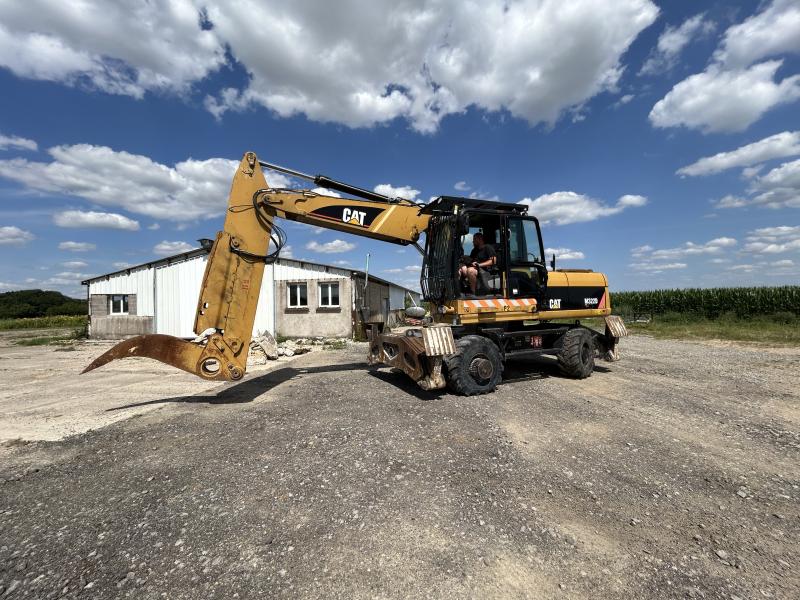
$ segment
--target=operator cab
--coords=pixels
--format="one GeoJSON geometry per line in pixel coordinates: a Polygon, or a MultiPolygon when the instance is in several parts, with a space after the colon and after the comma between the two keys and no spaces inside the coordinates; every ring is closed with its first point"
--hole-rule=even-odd
{"type": "Polygon", "coordinates": [[[526,215],[527,208],[523,205],[449,196],[442,196],[423,207],[422,212],[431,215],[426,242],[421,284],[426,300],[441,303],[462,298],[531,298],[542,300],[547,278],[544,253],[538,219],[526,215]],[[471,262],[470,254],[473,249],[473,236],[480,232],[486,245],[494,249],[495,265],[480,269],[475,294],[459,274],[460,267],[471,262]]]}

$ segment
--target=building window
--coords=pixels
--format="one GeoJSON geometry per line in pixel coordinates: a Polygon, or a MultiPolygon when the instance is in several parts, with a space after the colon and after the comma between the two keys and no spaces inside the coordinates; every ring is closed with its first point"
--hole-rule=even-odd
{"type": "Polygon", "coordinates": [[[319,306],[323,308],[337,308],[340,306],[339,295],[339,282],[324,282],[319,284],[319,306]]]}
{"type": "Polygon", "coordinates": [[[287,285],[288,297],[288,301],[287,306],[290,308],[305,308],[308,306],[307,283],[290,283],[287,285]]]}
{"type": "Polygon", "coordinates": [[[110,308],[109,306],[109,314],[114,315],[127,315],[129,312],[129,300],[128,295],[113,295],[109,297],[110,308]]]}

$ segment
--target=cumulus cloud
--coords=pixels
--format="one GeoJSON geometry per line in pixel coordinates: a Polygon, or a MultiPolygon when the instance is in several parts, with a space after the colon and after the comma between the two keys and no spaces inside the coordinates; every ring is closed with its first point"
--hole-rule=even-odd
{"type": "Polygon", "coordinates": [[[778,81],[775,74],[784,62],[780,60],[756,61],[781,54],[800,51],[800,7],[795,0],[775,0],[762,11],[727,30],[709,65],[703,72],[691,76],[676,84],[668,94],[655,104],[649,115],[650,122],[657,127],[671,127],[682,126],[707,132],[732,132],[744,130],[774,107],[796,101],[800,96],[800,75],[792,75],[778,81]]]}
{"type": "Polygon", "coordinates": [[[86,252],[91,251],[96,249],[96,244],[92,243],[69,241],[65,241],[58,244],[58,249],[73,252],[86,252]]]}
{"type": "Polygon", "coordinates": [[[78,269],[85,268],[89,264],[83,261],[75,260],[77,261],[70,261],[62,262],[61,265],[68,269],[78,269]]]}
{"type": "Polygon", "coordinates": [[[709,254],[716,254],[721,253],[724,249],[734,247],[737,243],[737,239],[726,237],[719,237],[702,244],[698,244],[691,242],[687,242],[681,246],[673,248],[654,250],[650,252],[650,257],[657,260],[666,259],[672,259],[694,255],[709,254]]]}
{"type": "Polygon", "coordinates": [[[639,207],[646,204],[647,200],[644,196],[634,195],[625,195],[619,198],[615,205],[609,205],[588,196],[571,191],[561,191],[543,195],[534,199],[526,198],[518,203],[528,205],[528,213],[535,216],[543,223],[553,222],[558,225],[590,221],[603,217],[617,214],[630,207],[639,207]]]}
{"type": "Polygon", "coordinates": [[[99,228],[135,231],[139,230],[139,224],[137,221],[116,213],[110,213],[91,211],[69,210],[54,214],[53,221],[57,226],[65,228],[99,228]]]}
{"type": "Polygon", "coordinates": [[[372,189],[377,193],[393,198],[401,198],[414,201],[421,191],[412,188],[409,186],[401,186],[397,187],[390,184],[379,184],[372,189]]]}
{"type": "Polygon", "coordinates": [[[422,270],[420,265],[408,265],[408,266],[397,268],[384,269],[382,272],[395,274],[400,273],[418,272],[422,270]]]}
{"type": "Polygon", "coordinates": [[[35,239],[35,235],[30,232],[15,226],[2,226],[0,229],[0,245],[23,245],[35,239]]]}
{"type": "Polygon", "coordinates": [[[465,191],[469,191],[471,188],[467,183],[466,181],[458,181],[453,186],[455,190],[464,192],[465,191]]]}
{"type": "Polygon", "coordinates": [[[425,4],[377,0],[367,3],[351,0],[338,3],[336,10],[320,12],[318,5],[282,0],[268,4],[254,2],[230,3],[206,2],[214,31],[250,75],[246,88],[228,88],[206,99],[206,107],[217,116],[254,105],[264,106],[281,116],[303,114],[313,120],[338,122],[353,127],[369,126],[405,117],[417,131],[434,132],[442,118],[474,106],[489,111],[505,110],[532,123],[553,123],[567,110],[614,86],[622,73],[621,57],[638,34],[655,20],[658,10],[650,0],[619,0],[601,3],[591,0],[575,0],[568,5],[558,0],[523,0],[511,3],[500,0],[472,3],[449,0],[425,4]]]}
{"type": "Polygon", "coordinates": [[[780,81],[775,81],[775,74],[784,61],[774,60],[756,64],[750,67],[728,70],[714,64],[701,73],[693,75],[676,84],[668,94],[655,104],[649,115],[652,124],[661,128],[681,126],[705,132],[733,132],[742,131],[758,120],[769,110],[779,105],[795,101],[800,97],[800,75],[788,76],[780,81]]]}
{"type": "Polygon", "coordinates": [[[12,2],[0,3],[0,64],[20,77],[59,82],[71,85],[98,89],[108,93],[142,97],[146,91],[187,92],[192,85],[220,67],[226,61],[224,44],[212,29],[203,27],[202,15],[193,0],[164,0],[111,3],[100,0],[84,0],[78,7],[51,0],[29,0],[24,3],[12,2]]]}
{"type": "Polygon", "coordinates": [[[716,202],[715,207],[720,208],[736,208],[754,206],[776,209],[785,208],[800,208],[800,159],[784,163],[763,175],[752,177],[749,185],[747,197],[728,195],[716,202]]]}
{"type": "Polygon", "coordinates": [[[166,256],[188,252],[196,248],[195,246],[183,241],[166,241],[166,240],[156,244],[153,248],[153,253],[162,256],[166,256]]]}
{"type": "Polygon", "coordinates": [[[313,192],[322,195],[337,198],[341,198],[341,196],[338,192],[322,187],[317,187],[310,190],[313,192]]]}
{"type": "Polygon", "coordinates": [[[324,243],[319,243],[315,241],[311,241],[306,244],[305,248],[312,251],[320,253],[329,254],[342,253],[350,251],[354,249],[357,245],[341,240],[337,239],[330,242],[324,243]]]}
{"type": "Polygon", "coordinates": [[[39,148],[35,141],[29,139],[16,136],[7,136],[0,133],[0,150],[14,149],[35,151],[39,148]]]}
{"type": "Polygon", "coordinates": [[[31,190],[52,194],[63,194],[85,199],[97,204],[121,208],[131,213],[173,221],[189,221],[201,218],[217,218],[223,213],[237,161],[215,158],[203,160],[189,159],[178,163],[173,167],[158,163],[145,156],[114,150],[108,147],[80,144],[68,146],[57,146],[47,150],[53,160],[49,162],[39,162],[18,158],[0,161],[0,176],[20,183],[31,190]]]}
{"type": "Polygon", "coordinates": [[[667,271],[687,268],[688,264],[680,260],[699,255],[713,255],[716,261],[726,260],[718,257],[721,253],[732,248],[738,244],[735,239],[727,237],[720,237],[701,244],[689,242],[677,247],[664,249],[656,249],[649,244],[631,248],[631,255],[634,261],[628,265],[634,271],[650,274],[656,274],[667,271]]]}
{"type": "Polygon", "coordinates": [[[764,11],[752,16],[741,23],[730,27],[725,33],[721,44],[714,57],[718,62],[734,67],[746,66],[758,60],[783,53],[800,52],[800,4],[795,0],[774,0],[764,11]]]}
{"type": "MultiPolygon", "coordinates": [[[[721,152],[709,157],[704,157],[693,163],[678,170],[676,174],[684,176],[699,176],[715,174],[728,169],[746,167],[774,159],[800,155],[800,131],[785,131],[727,152],[721,152]]],[[[751,178],[758,173],[758,169],[749,171],[744,175],[751,178]]]]}
{"type": "Polygon", "coordinates": [[[584,252],[567,248],[545,248],[545,256],[551,256],[555,253],[557,260],[581,260],[585,258],[584,252]]]}
{"type": "Polygon", "coordinates": [[[757,229],[750,232],[746,239],[745,252],[765,254],[776,254],[800,250],[800,226],[777,226],[757,229]]]}
{"type": "Polygon", "coordinates": [[[685,263],[676,262],[668,263],[660,263],[648,261],[641,262],[636,262],[629,265],[634,271],[643,272],[651,274],[658,274],[664,271],[680,269],[685,269],[688,265],[685,263]]]}
{"type": "Polygon", "coordinates": [[[705,18],[704,12],[687,19],[679,26],[667,26],[658,39],[656,47],[652,51],[640,70],[639,75],[656,75],[672,69],[675,65],[683,49],[692,41],[699,36],[710,33],[715,29],[715,24],[705,18]]]}

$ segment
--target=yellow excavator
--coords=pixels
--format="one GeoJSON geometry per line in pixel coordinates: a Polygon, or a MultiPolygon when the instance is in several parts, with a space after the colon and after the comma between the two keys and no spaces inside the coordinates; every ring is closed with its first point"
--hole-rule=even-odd
{"type": "MultiPolygon", "coordinates": [[[[313,176],[259,160],[254,152],[246,152],[233,179],[223,231],[218,232],[209,256],[199,298],[194,329],[199,337],[192,341],[160,334],[146,334],[122,341],[92,362],[83,372],[91,371],[117,358],[136,356],[152,358],[210,380],[239,380],[244,376],[264,267],[278,258],[286,236],[274,220],[280,218],[402,245],[412,245],[422,253],[421,288],[430,313],[419,326],[384,331],[379,324],[366,324],[370,365],[386,365],[402,370],[426,391],[448,387],[457,394],[471,395],[492,392],[501,380],[506,358],[547,354],[556,356],[564,374],[581,379],[592,374],[596,357],[616,361],[618,340],[627,333],[621,319],[612,315],[607,277],[591,270],[555,269],[555,255],[547,269],[539,222],[523,205],[445,196],[425,204],[386,196],[322,176],[313,176]],[[494,250],[477,277],[464,278],[468,262],[465,245],[476,234],[494,250]],[[269,188],[262,169],[270,169],[314,182],[318,191],[269,188]],[[583,326],[579,320],[596,316],[605,320],[604,332],[583,326]],[[352,196],[318,193],[320,188],[352,196]]],[[[409,316],[423,317],[424,310],[411,306],[409,316]]]]}

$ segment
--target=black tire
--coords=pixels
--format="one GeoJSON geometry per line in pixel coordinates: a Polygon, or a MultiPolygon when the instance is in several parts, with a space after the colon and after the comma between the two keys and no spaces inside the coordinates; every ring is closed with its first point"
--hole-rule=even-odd
{"type": "Polygon", "coordinates": [[[589,377],[594,369],[594,357],[595,353],[594,340],[590,332],[586,328],[578,327],[566,332],[563,337],[561,349],[557,356],[559,365],[562,373],[573,378],[582,379],[589,377]]]}
{"type": "Polygon", "coordinates": [[[449,390],[457,394],[469,396],[489,393],[495,390],[502,377],[503,365],[499,349],[491,340],[479,335],[469,335],[456,340],[456,346],[459,352],[446,358],[445,363],[447,370],[446,376],[449,390]]]}

